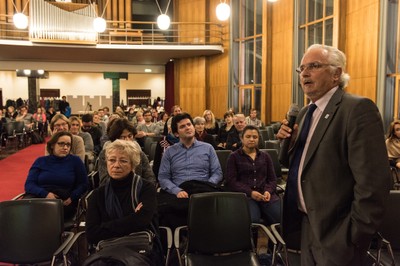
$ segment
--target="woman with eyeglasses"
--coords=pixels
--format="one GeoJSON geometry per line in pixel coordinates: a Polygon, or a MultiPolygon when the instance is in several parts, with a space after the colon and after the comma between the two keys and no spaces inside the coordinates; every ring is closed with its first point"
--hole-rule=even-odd
{"type": "MultiPolygon", "coordinates": [[[[156,191],[154,184],[140,177],[135,169],[140,165],[141,153],[140,147],[132,141],[117,139],[105,147],[106,167],[109,178],[105,184],[94,190],[89,200],[86,218],[86,231],[87,239],[90,244],[97,245],[99,241],[126,236],[132,233],[150,229],[158,238],[157,222],[156,224],[157,214],[156,191]]],[[[98,252],[111,253],[115,256],[120,257],[129,261],[129,256],[140,257],[147,262],[139,265],[163,265],[162,261],[161,248],[157,239],[155,239],[152,252],[148,253],[138,253],[138,250],[128,245],[108,246],[98,252]],[[127,250],[128,252],[121,254],[119,250],[127,250]]],[[[131,134],[125,131],[124,136],[131,134]]]]}
{"type": "Polygon", "coordinates": [[[140,162],[135,169],[135,173],[139,175],[144,179],[148,180],[153,183],[155,183],[155,176],[150,166],[149,161],[145,153],[141,150],[140,145],[136,142],[135,137],[137,131],[133,123],[129,121],[125,118],[118,118],[113,120],[108,132],[109,141],[105,143],[103,149],[99,155],[98,167],[100,182],[102,185],[108,178],[106,163],[105,150],[108,145],[118,139],[133,142],[134,145],[137,146],[140,151],[140,162]]]}
{"type": "Polygon", "coordinates": [[[62,199],[64,206],[64,219],[70,218],[75,214],[79,198],[87,191],[88,184],[86,168],[80,158],[70,153],[73,142],[72,134],[66,131],[61,131],[54,134],[47,143],[46,148],[49,155],[40,157],[34,162],[29,171],[25,186],[26,197],[34,197],[54,199],[62,199]]]}
{"type": "MultiPolygon", "coordinates": [[[[51,120],[50,125],[50,129],[52,133],[52,134],[56,134],[58,132],[64,131],[69,132],[71,128],[71,126],[70,122],[68,118],[62,114],[56,114],[51,120]]],[[[72,135],[73,143],[70,150],[71,154],[77,155],[82,161],[83,163],[85,160],[85,147],[83,139],[79,136],[75,135],[72,135]]],[[[49,154],[46,148],[45,155],[49,154]]]]}

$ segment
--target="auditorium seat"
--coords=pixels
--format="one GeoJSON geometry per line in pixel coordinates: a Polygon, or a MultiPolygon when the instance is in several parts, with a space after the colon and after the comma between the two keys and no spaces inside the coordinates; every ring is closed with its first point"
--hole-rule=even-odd
{"type": "MultiPolygon", "coordinates": [[[[5,263],[22,264],[35,264],[41,262],[51,262],[53,266],[57,257],[61,258],[63,250],[72,239],[74,235],[72,232],[64,232],[63,221],[63,205],[61,200],[55,199],[26,199],[24,200],[13,200],[0,202],[0,261],[5,263]]],[[[64,257],[64,261],[66,266],[66,257],[64,257]]]]}
{"type": "Polygon", "coordinates": [[[254,244],[252,233],[252,226],[257,226],[264,232],[268,239],[271,250],[267,251],[269,257],[273,266],[275,262],[275,254],[276,240],[270,231],[264,226],[260,224],[252,224],[251,221],[247,197],[244,193],[216,192],[211,193],[205,193],[193,194],[190,199],[189,206],[188,223],[187,227],[177,227],[174,239],[176,248],[180,261],[180,265],[189,265],[193,266],[200,265],[229,265],[233,266],[260,265],[254,244]],[[181,258],[180,249],[183,244],[180,240],[181,232],[187,228],[187,245],[185,249],[185,254],[181,258]]]}

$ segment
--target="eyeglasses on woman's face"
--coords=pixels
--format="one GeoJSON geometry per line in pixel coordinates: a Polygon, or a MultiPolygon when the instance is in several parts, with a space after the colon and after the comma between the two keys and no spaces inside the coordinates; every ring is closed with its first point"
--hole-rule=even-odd
{"type": "Polygon", "coordinates": [[[68,147],[66,148],[71,148],[71,143],[67,142],[57,142],[56,144],[61,148],[68,147]]]}

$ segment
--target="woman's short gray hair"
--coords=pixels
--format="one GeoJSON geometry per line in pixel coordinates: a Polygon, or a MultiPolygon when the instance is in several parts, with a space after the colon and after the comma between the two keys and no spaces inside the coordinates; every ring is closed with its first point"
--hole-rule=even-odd
{"type": "Polygon", "coordinates": [[[130,158],[132,169],[135,169],[140,163],[140,150],[132,141],[120,140],[118,139],[112,142],[113,143],[108,144],[105,150],[106,160],[109,156],[109,154],[115,151],[119,151],[123,153],[129,157],[127,158],[130,158]]]}

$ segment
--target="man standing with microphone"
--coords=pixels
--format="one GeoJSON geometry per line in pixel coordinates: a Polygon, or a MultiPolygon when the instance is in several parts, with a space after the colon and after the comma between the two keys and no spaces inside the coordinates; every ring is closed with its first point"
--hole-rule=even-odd
{"type": "MultiPolygon", "coordinates": [[[[284,238],[301,229],[301,266],[322,265],[326,266],[341,265],[366,265],[367,250],[372,237],[377,230],[383,219],[385,201],[389,194],[390,182],[389,167],[384,140],[384,132],[380,114],[375,104],[369,99],[347,94],[344,90],[349,80],[349,75],[345,73],[346,57],[343,52],[331,46],[313,45],[307,49],[298,69],[302,89],[311,102],[298,113],[295,126],[291,129],[285,119],[277,135],[278,139],[292,143],[288,153],[289,172],[284,199],[283,218],[283,226],[284,238]]],[[[279,157],[285,162],[284,153],[279,157]]]]}

